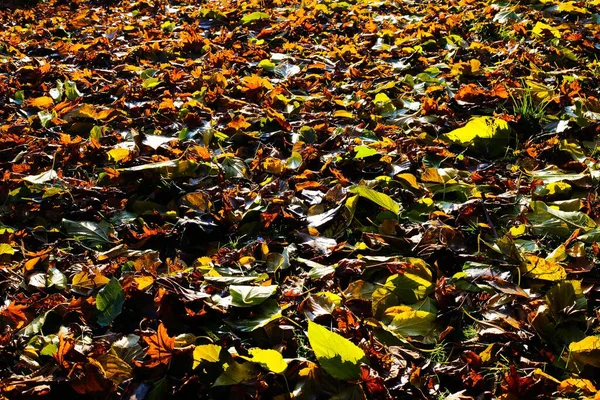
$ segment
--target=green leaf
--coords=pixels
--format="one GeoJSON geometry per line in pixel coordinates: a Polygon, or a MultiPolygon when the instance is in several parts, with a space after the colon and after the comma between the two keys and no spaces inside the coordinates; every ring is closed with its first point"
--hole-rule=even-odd
{"type": "Polygon", "coordinates": [[[282,311],[289,307],[289,305],[279,306],[275,300],[269,299],[262,304],[258,309],[254,318],[235,321],[233,322],[225,321],[235,329],[244,332],[251,332],[263,327],[276,320],[282,317],[282,311]]]}
{"type": "Polygon", "coordinates": [[[100,139],[103,135],[102,131],[102,127],[95,125],[90,131],[89,139],[100,139]]]}
{"type": "Polygon", "coordinates": [[[581,173],[572,173],[566,172],[560,169],[553,166],[551,166],[540,170],[534,171],[530,174],[532,179],[537,179],[542,180],[544,184],[563,181],[569,181],[574,182],[583,180],[587,178],[589,179],[589,175],[581,173]]]}
{"type": "Polygon", "coordinates": [[[255,348],[248,351],[251,357],[242,356],[242,358],[260,365],[264,368],[270,371],[278,374],[282,374],[287,368],[287,364],[284,360],[283,356],[278,351],[270,349],[265,349],[255,348]]]}
{"type": "Polygon", "coordinates": [[[54,313],[53,309],[39,315],[26,326],[19,331],[17,335],[21,336],[30,337],[35,335],[41,333],[41,332],[46,320],[50,313],[54,313]]]}
{"type": "Polygon", "coordinates": [[[528,220],[532,225],[532,230],[534,234],[539,235],[549,234],[555,236],[562,237],[566,237],[570,236],[574,229],[580,228],[583,233],[589,233],[596,230],[598,227],[594,220],[586,214],[576,211],[563,211],[547,205],[541,201],[532,201],[531,206],[532,212],[527,215],[528,220]]]}
{"type": "Polygon", "coordinates": [[[39,111],[37,114],[40,121],[40,123],[43,128],[47,128],[49,124],[54,117],[54,113],[47,111],[39,111]]]}
{"type": "Polygon", "coordinates": [[[98,321],[99,325],[104,326],[110,325],[115,318],[121,313],[125,298],[125,294],[119,282],[116,278],[112,278],[107,285],[104,286],[98,293],[96,300],[96,307],[99,312],[98,321]]]}
{"type": "Polygon", "coordinates": [[[309,278],[314,279],[321,279],[326,276],[335,273],[335,267],[331,265],[324,265],[314,261],[298,257],[297,261],[302,263],[311,268],[307,274],[309,278]]]}
{"type": "Polygon", "coordinates": [[[223,159],[220,165],[223,168],[226,178],[236,178],[240,179],[243,178],[247,178],[247,167],[245,163],[241,159],[229,157],[223,159]]]}
{"type": "Polygon", "coordinates": [[[384,106],[387,104],[391,103],[392,101],[385,93],[379,92],[381,93],[377,93],[373,101],[377,106],[384,106]]]}
{"type": "Polygon", "coordinates": [[[22,90],[15,92],[13,102],[18,105],[21,105],[25,100],[24,91],[22,90]]]}
{"type": "Polygon", "coordinates": [[[193,173],[198,168],[198,164],[191,160],[170,160],[153,163],[143,164],[131,167],[117,169],[120,172],[125,173],[145,171],[155,171],[165,177],[172,176],[185,176],[193,173]]]}
{"type": "Polygon", "coordinates": [[[54,344],[49,344],[45,346],[44,346],[40,352],[41,355],[49,356],[53,356],[58,350],[58,347],[54,344]]]}
{"type": "Polygon", "coordinates": [[[567,315],[570,311],[586,309],[587,301],[581,286],[581,281],[570,280],[568,281],[560,282],[549,290],[546,295],[545,299],[551,311],[557,319],[563,315],[567,315]]]}
{"type": "Polygon", "coordinates": [[[292,152],[292,155],[286,160],[286,164],[287,168],[291,169],[295,169],[299,168],[302,164],[303,160],[301,154],[297,152],[292,152]]]}
{"type": "Polygon", "coordinates": [[[427,336],[433,332],[435,328],[434,324],[436,317],[436,313],[432,313],[427,311],[417,310],[407,310],[396,314],[387,328],[392,332],[404,336],[427,336]]]}
{"type": "Polygon", "coordinates": [[[373,202],[386,209],[391,211],[396,214],[399,214],[401,209],[401,205],[396,202],[389,196],[383,193],[378,192],[363,185],[355,185],[348,190],[350,193],[354,193],[373,202]]]}
{"type": "Polygon", "coordinates": [[[356,159],[366,158],[367,157],[378,154],[378,151],[374,148],[366,146],[357,146],[353,148],[356,153],[354,157],[356,159]]]}
{"type": "Polygon", "coordinates": [[[170,21],[167,21],[161,24],[161,28],[164,32],[169,33],[173,32],[176,27],[176,25],[174,22],[170,21]]]}
{"type": "Polygon", "coordinates": [[[394,291],[395,287],[391,286],[384,285],[375,289],[372,296],[372,312],[375,317],[381,317],[384,313],[387,308],[398,305],[400,301],[398,295],[394,291]]]}
{"type": "Polygon", "coordinates": [[[253,282],[264,278],[269,276],[265,274],[260,275],[240,276],[205,276],[204,279],[208,282],[225,285],[236,285],[253,282]]]}
{"type": "Polygon", "coordinates": [[[337,379],[344,380],[350,380],[359,378],[361,373],[360,363],[369,363],[364,352],[349,340],[335,333],[320,325],[309,320],[308,323],[308,331],[307,335],[311,346],[319,363],[328,374],[337,379]]]}
{"type": "Polygon", "coordinates": [[[270,15],[266,13],[262,12],[253,12],[242,17],[241,21],[244,25],[253,23],[262,20],[266,20],[270,19],[270,15]]]}
{"type": "Polygon", "coordinates": [[[193,369],[197,368],[201,363],[201,362],[206,361],[212,363],[219,362],[220,358],[220,354],[222,347],[218,345],[210,344],[205,345],[200,345],[195,348],[193,352],[193,369]]]}
{"type": "Polygon", "coordinates": [[[249,362],[241,364],[236,362],[232,362],[222,374],[218,377],[212,387],[235,385],[239,384],[252,379],[256,377],[258,372],[254,364],[249,362]]]}
{"type": "Polygon", "coordinates": [[[67,219],[63,219],[62,223],[68,235],[88,243],[91,245],[100,245],[111,244],[113,243],[109,236],[112,230],[112,226],[105,222],[99,224],[91,221],[72,221],[67,219]]]}
{"type": "Polygon", "coordinates": [[[229,289],[232,296],[232,304],[237,307],[251,307],[262,303],[275,293],[277,289],[278,285],[262,286],[253,286],[231,285],[229,289]]]}
{"type": "Polygon", "coordinates": [[[67,285],[67,278],[61,271],[54,267],[53,267],[48,270],[47,284],[48,288],[53,286],[60,290],[65,289],[67,285]]]}
{"type": "Polygon", "coordinates": [[[416,302],[425,298],[428,294],[432,292],[434,287],[431,273],[427,268],[410,270],[402,274],[395,274],[389,277],[386,282],[385,287],[388,288],[398,295],[401,301],[408,304],[416,302]]]}
{"type": "Polygon", "coordinates": [[[143,83],[143,88],[146,89],[150,89],[155,87],[161,84],[163,82],[157,78],[151,77],[146,79],[145,79],[143,83]]]}
{"type": "Polygon", "coordinates": [[[569,153],[574,160],[580,162],[584,162],[587,158],[586,154],[581,147],[577,143],[571,142],[565,139],[564,139],[559,142],[559,149],[569,153]]]}
{"type": "Polygon", "coordinates": [[[268,71],[273,71],[277,65],[268,59],[263,59],[258,63],[258,67],[268,71]]]}
{"type": "Polygon", "coordinates": [[[64,82],[64,92],[67,98],[71,101],[72,101],[82,96],[82,95],[77,88],[76,83],[68,80],[64,82]]]}

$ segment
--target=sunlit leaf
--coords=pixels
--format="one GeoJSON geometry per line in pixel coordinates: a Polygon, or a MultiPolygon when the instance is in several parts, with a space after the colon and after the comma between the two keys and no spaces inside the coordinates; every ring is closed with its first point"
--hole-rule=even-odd
{"type": "Polygon", "coordinates": [[[249,362],[241,363],[234,362],[228,365],[226,369],[216,380],[213,385],[214,387],[223,386],[236,385],[252,379],[256,376],[258,372],[257,368],[254,363],[249,362]]]}
{"type": "Polygon", "coordinates": [[[262,12],[252,12],[254,13],[246,14],[241,20],[242,24],[251,24],[258,21],[263,20],[268,20],[270,17],[270,15],[266,13],[262,12]]]}
{"type": "Polygon", "coordinates": [[[88,243],[91,245],[103,245],[113,243],[109,235],[110,235],[112,228],[108,223],[101,223],[101,224],[89,221],[72,221],[67,219],[63,219],[62,224],[67,234],[73,237],[88,243]]]}
{"type": "Polygon", "coordinates": [[[196,346],[193,352],[193,360],[194,360],[192,368],[195,369],[204,361],[212,363],[219,362],[220,358],[220,354],[222,347],[218,345],[210,344],[202,345],[196,346]]]}
{"type": "Polygon", "coordinates": [[[578,342],[570,343],[569,348],[570,356],[576,361],[586,365],[591,365],[596,367],[600,367],[600,337],[596,336],[589,336],[578,342]]]}
{"type": "Polygon", "coordinates": [[[480,151],[495,155],[505,151],[504,147],[508,144],[512,130],[506,121],[500,119],[489,117],[474,117],[465,126],[452,131],[446,134],[445,138],[454,143],[480,151]]]}
{"type": "Polygon", "coordinates": [[[368,363],[364,352],[352,342],[320,325],[309,320],[308,323],[308,336],[311,347],[314,352],[321,367],[329,374],[337,379],[344,380],[355,379],[360,376],[360,363],[368,363]]]}
{"type": "Polygon", "coordinates": [[[255,348],[249,350],[250,357],[241,357],[247,360],[258,364],[270,371],[278,374],[282,374],[287,368],[287,364],[284,360],[282,355],[278,351],[270,349],[265,349],[255,348]]]}
{"type": "Polygon", "coordinates": [[[384,208],[389,210],[396,214],[400,214],[401,206],[389,196],[383,193],[378,192],[363,185],[356,185],[349,189],[349,192],[356,194],[373,202],[379,205],[384,208]]]}
{"type": "Polygon", "coordinates": [[[263,286],[251,286],[231,285],[229,289],[232,296],[232,304],[237,307],[251,307],[262,303],[277,291],[277,285],[263,286]]]}
{"type": "Polygon", "coordinates": [[[547,33],[557,38],[561,37],[560,31],[557,29],[549,25],[539,21],[538,20],[532,30],[532,33],[537,36],[542,36],[546,33],[547,33]]]}
{"type": "Polygon", "coordinates": [[[24,177],[23,180],[24,180],[30,183],[37,184],[43,184],[49,182],[53,180],[58,179],[58,175],[55,170],[51,169],[36,175],[32,175],[24,177]]]}
{"type": "Polygon", "coordinates": [[[115,318],[121,313],[123,305],[125,301],[125,295],[123,289],[116,278],[112,278],[98,293],[96,300],[96,307],[99,312],[98,323],[102,326],[109,326],[115,318]]]}

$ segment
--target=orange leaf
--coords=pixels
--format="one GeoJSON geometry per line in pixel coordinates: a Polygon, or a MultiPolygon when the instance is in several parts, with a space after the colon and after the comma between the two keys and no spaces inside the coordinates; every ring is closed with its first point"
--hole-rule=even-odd
{"type": "Polygon", "coordinates": [[[24,267],[25,272],[27,272],[33,270],[38,262],[41,260],[41,257],[35,257],[25,262],[24,267]]]}
{"type": "Polygon", "coordinates": [[[10,320],[16,329],[19,329],[27,323],[28,319],[23,311],[29,307],[25,305],[17,305],[13,302],[11,302],[6,309],[4,309],[0,315],[10,320]]]}
{"type": "Polygon", "coordinates": [[[246,92],[247,91],[254,91],[265,88],[269,90],[273,89],[273,86],[268,79],[263,78],[255,74],[253,75],[242,78],[242,85],[243,83],[242,91],[246,92]]]}
{"type": "Polygon", "coordinates": [[[194,146],[194,149],[198,154],[202,160],[207,161],[211,159],[212,158],[211,155],[210,151],[205,147],[203,146],[194,146]]]}
{"type": "Polygon", "coordinates": [[[169,336],[164,325],[161,323],[159,326],[156,334],[143,336],[144,341],[149,345],[146,353],[150,360],[144,364],[147,367],[152,368],[162,364],[167,365],[170,361],[172,356],[172,352],[174,348],[175,340],[174,338],[169,336]]]}
{"type": "Polygon", "coordinates": [[[67,362],[66,358],[69,352],[75,347],[75,343],[74,339],[61,334],[59,337],[59,343],[58,350],[53,356],[56,360],[59,365],[64,368],[68,368],[69,366],[68,362],[67,362]]]}
{"type": "Polygon", "coordinates": [[[30,106],[40,109],[46,109],[51,108],[54,104],[54,103],[52,98],[48,96],[41,96],[43,97],[38,97],[30,100],[29,103],[30,106]]]}
{"type": "Polygon", "coordinates": [[[251,124],[247,122],[243,115],[239,115],[231,121],[228,125],[228,127],[238,130],[249,128],[251,124]]]}
{"type": "Polygon", "coordinates": [[[504,99],[506,99],[510,96],[504,84],[499,83],[493,86],[491,94],[496,97],[504,99]]]}

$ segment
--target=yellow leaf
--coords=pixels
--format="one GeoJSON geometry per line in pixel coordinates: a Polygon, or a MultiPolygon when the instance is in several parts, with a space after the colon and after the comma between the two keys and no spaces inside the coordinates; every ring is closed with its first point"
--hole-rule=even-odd
{"type": "Polygon", "coordinates": [[[117,162],[119,162],[125,159],[129,156],[130,152],[128,149],[122,148],[116,148],[107,152],[110,161],[111,160],[117,162]]]}
{"type": "Polygon", "coordinates": [[[279,174],[285,171],[286,167],[285,163],[282,160],[270,157],[268,157],[263,161],[262,165],[265,171],[270,173],[279,174]]]}
{"type": "Polygon", "coordinates": [[[556,383],[560,383],[561,382],[557,379],[546,373],[539,368],[536,368],[534,371],[534,375],[550,380],[556,383]]]}
{"type": "Polygon", "coordinates": [[[509,234],[514,238],[525,235],[527,231],[527,227],[525,224],[521,224],[521,225],[511,227],[509,230],[509,234]]]}
{"type": "Polygon", "coordinates": [[[353,119],[355,118],[354,114],[344,110],[339,110],[335,111],[333,116],[336,117],[353,119]]]}
{"type": "Polygon", "coordinates": [[[490,362],[492,358],[495,345],[495,343],[490,343],[484,351],[482,351],[479,355],[481,359],[484,364],[490,362]]]}
{"type": "Polygon", "coordinates": [[[247,360],[258,364],[272,372],[279,374],[283,373],[287,368],[287,364],[283,358],[283,356],[278,351],[270,349],[265,349],[255,348],[249,350],[249,354],[253,357],[247,357],[243,356],[241,357],[247,360]]]}
{"type": "Polygon", "coordinates": [[[445,183],[444,179],[442,177],[439,173],[437,169],[438,168],[426,168],[421,175],[421,179],[423,182],[436,183],[445,183]]]}
{"type": "Polygon", "coordinates": [[[113,350],[110,352],[105,354],[98,359],[99,364],[101,367],[107,378],[111,379],[114,383],[119,384],[126,380],[130,377],[133,370],[132,366],[118,356],[118,354],[113,350]]]}
{"type": "Polygon", "coordinates": [[[567,193],[572,189],[571,185],[565,182],[550,182],[552,183],[548,183],[545,187],[548,191],[548,195],[558,195],[567,193]]]}
{"type": "Polygon", "coordinates": [[[558,281],[566,279],[566,273],[565,269],[554,261],[545,259],[534,255],[526,256],[527,262],[525,267],[523,273],[537,279],[552,281],[558,281]]]}
{"type": "Polygon", "coordinates": [[[220,361],[220,354],[222,347],[218,345],[210,344],[205,345],[200,345],[195,348],[193,352],[193,369],[197,368],[203,360],[212,363],[220,361]]]}
{"type": "Polygon", "coordinates": [[[193,192],[185,195],[181,198],[182,203],[190,207],[196,209],[203,212],[207,211],[212,205],[209,198],[205,193],[201,192],[193,192]]]}
{"type": "Polygon", "coordinates": [[[136,277],[134,280],[138,286],[138,290],[143,290],[147,288],[153,284],[154,280],[155,279],[151,276],[143,276],[139,277],[136,277]]]}
{"type": "Polygon", "coordinates": [[[43,97],[38,97],[30,100],[29,103],[30,106],[35,107],[39,109],[46,109],[51,108],[54,104],[53,100],[51,97],[47,96],[41,96],[43,97]]]}
{"type": "Polygon", "coordinates": [[[557,6],[557,11],[561,12],[574,13],[584,14],[588,14],[591,12],[590,11],[584,8],[576,6],[574,1],[568,1],[570,2],[559,3],[557,6]]]}
{"type": "Polygon", "coordinates": [[[550,100],[554,97],[554,92],[552,88],[550,88],[543,84],[530,80],[526,80],[526,82],[528,89],[533,95],[536,100],[540,102],[550,100]]]}
{"type": "Polygon", "coordinates": [[[415,189],[420,190],[421,188],[418,183],[416,178],[413,174],[407,173],[404,173],[396,175],[397,178],[406,183],[411,187],[415,189]]]}
{"type": "Polygon", "coordinates": [[[10,244],[4,243],[0,243],[0,256],[3,255],[12,255],[16,252],[15,251],[10,244]]]}
{"type": "Polygon", "coordinates": [[[105,285],[111,280],[99,273],[95,274],[92,278],[87,272],[83,271],[78,273],[73,277],[72,284],[74,288],[83,289],[87,290],[97,288],[105,285]]]}
{"type": "Polygon", "coordinates": [[[470,75],[474,75],[480,71],[481,63],[478,59],[472,59],[466,62],[459,62],[452,65],[451,74],[455,76],[470,75]]]}
{"type": "Polygon", "coordinates": [[[488,116],[472,118],[464,127],[454,130],[445,135],[446,138],[458,144],[465,146],[474,144],[476,139],[490,140],[491,139],[506,141],[507,142],[511,133],[511,129],[506,121],[488,116]]]}
{"type": "Polygon", "coordinates": [[[548,32],[554,36],[555,37],[560,39],[561,35],[559,30],[547,24],[538,21],[532,30],[532,33],[537,36],[544,36],[545,32],[548,32]]]}
{"type": "Polygon", "coordinates": [[[576,361],[587,365],[591,365],[596,367],[600,367],[600,337],[594,336],[589,336],[578,342],[574,342],[569,345],[570,356],[576,361]]]}
{"type": "Polygon", "coordinates": [[[570,378],[562,381],[557,389],[563,394],[569,394],[581,391],[588,395],[593,394],[597,392],[596,388],[592,382],[586,379],[570,378]]]}
{"type": "Polygon", "coordinates": [[[252,125],[251,124],[247,122],[243,115],[239,115],[230,122],[227,126],[236,130],[243,130],[250,127],[252,125]]]}

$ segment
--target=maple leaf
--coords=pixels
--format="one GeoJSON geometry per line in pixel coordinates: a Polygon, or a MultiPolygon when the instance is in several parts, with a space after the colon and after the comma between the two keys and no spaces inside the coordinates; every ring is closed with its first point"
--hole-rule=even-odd
{"type": "Polygon", "coordinates": [[[21,304],[15,304],[15,302],[11,302],[1,313],[0,315],[8,319],[15,328],[19,329],[25,325],[29,321],[24,311],[29,307],[21,304]]]}
{"type": "Polygon", "coordinates": [[[142,337],[148,346],[146,350],[146,354],[149,360],[142,363],[139,363],[146,367],[153,368],[162,365],[166,365],[170,362],[175,343],[175,338],[168,335],[167,330],[161,322],[155,334],[147,334],[142,337]]]}
{"type": "Polygon", "coordinates": [[[250,127],[252,125],[251,124],[247,122],[243,115],[239,115],[231,121],[228,125],[228,127],[229,127],[236,130],[243,130],[250,127]]]}
{"type": "Polygon", "coordinates": [[[256,91],[264,89],[268,89],[269,90],[273,89],[273,86],[269,80],[261,77],[255,74],[253,75],[244,77],[241,81],[243,85],[241,90],[244,92],[256,91]]]}

